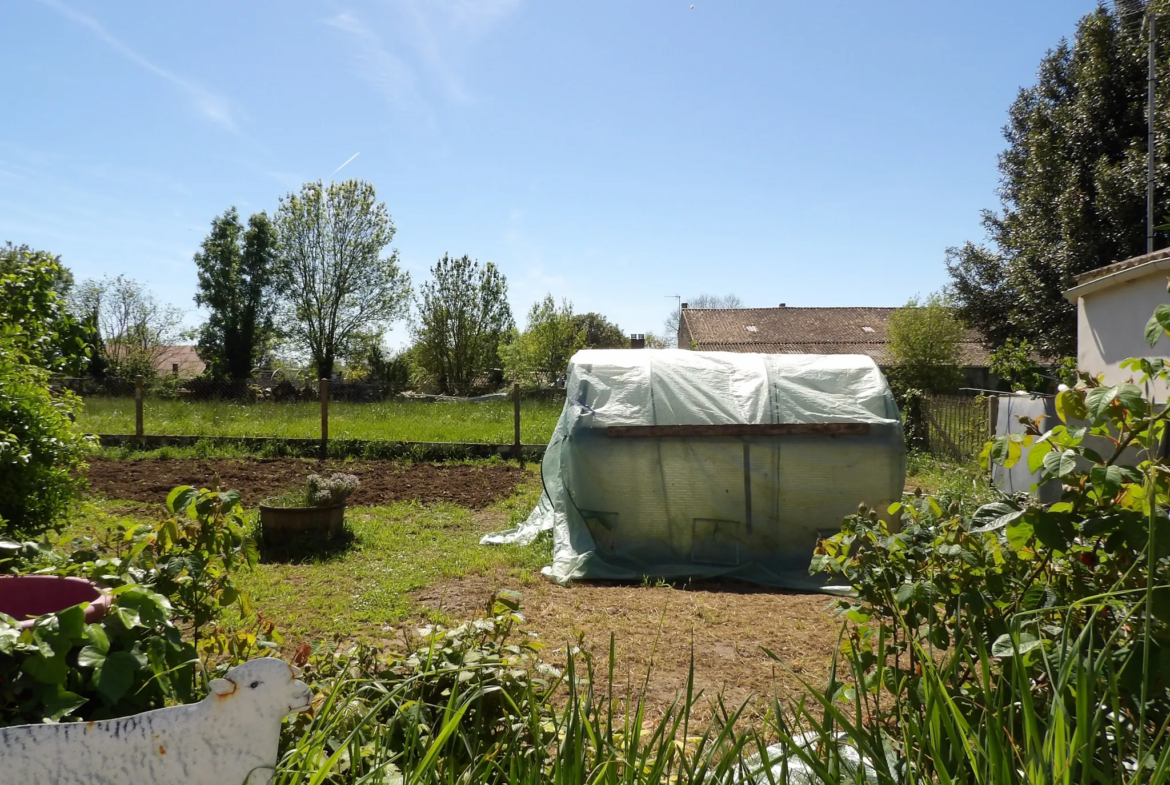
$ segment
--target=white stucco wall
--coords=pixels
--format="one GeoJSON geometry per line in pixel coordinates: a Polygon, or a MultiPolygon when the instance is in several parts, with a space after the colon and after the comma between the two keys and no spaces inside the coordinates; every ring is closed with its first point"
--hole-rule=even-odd
{"type": "MultiPolygon", "coordinates": [[[[1170,341],[1163,337],[1153,349],[1144,340],[1145,326],[1157,305],[1170,303],[1170,296],[1167,292],[1167,275],[1165,271],[1153,270],[1147,275],[1084,294],[1078,298],[1078,368],[1092,374],[1103,374],[1106,384],[1115,384],[1129,380],[1138,382],[1141,376],[1119,366],[1129,357],[1161,357],[1170,359],[1170,341]]],[[[1165,383],[1157,383],[1146,394],[1152,394],[1157,401],[1166,401],[1170,392],[1165,383]]]]}

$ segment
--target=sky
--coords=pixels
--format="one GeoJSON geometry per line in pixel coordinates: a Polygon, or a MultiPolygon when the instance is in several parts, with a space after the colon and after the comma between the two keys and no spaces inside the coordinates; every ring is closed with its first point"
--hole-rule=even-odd
{"type": "MultiPolygon", "coordinates": [[[[444,252],[494,262],[507,277],[512,308],[521,327],[531,303],[547,294],[571,300],[576,311],[599,311],[628,332],[659,332],[676,296],[736,293],[745,306],[896,306],[946,285],[945,248],[981,238],[980,210],[998,206],[996,161],[1008,108],[1021,86],[1032,85],[1040,58],[1096,6],[1095,0],[993,0],[813,3],[784,0],[543,0],[411,0],[155,3],[78,0],[8,0],[0,4],[0,238],[59,254],[78,279],[127,274],[198,323],[193,257],[213,218],[234,204],[242,214],[278,208],[279,198],[309,180],[359,178],[372,182],[398,228],[392,245],[417,285],[444,252]]],[[[400,322],[387,339],[402,346],[409,334],[400,322]]]]}

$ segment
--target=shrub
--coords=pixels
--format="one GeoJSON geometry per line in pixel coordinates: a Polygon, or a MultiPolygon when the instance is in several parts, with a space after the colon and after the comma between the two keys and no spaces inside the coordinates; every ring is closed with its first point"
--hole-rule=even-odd
{"type": "Polygon", "coordinates": [[[31,629],[21,631],[17,621],[0,613],[0,726],[51,721],[102,719],[127,715],[163,706],[168,701],[188,702],[193,698],[195,651],[171,622],[171,606],[166,598],[145,587],[131,586],[117,595],[109,611],[100,624],[85,624],[82,605],[40,617],[31,629]]]}
{"type": "MultiPolygon", "coordinates": [[[[856,596],[838,601],[839,610],[854,624],[845,647],[855,686],[833,685],[827,696],[848,698],[869,726],[893,728],[906,760],[922,766],[920,776],[947,782],[976,763],[969,750],[977,749],[992,781],[1039,778],[1058,770],[1067,781],[1148,781],[1145,769],[1170,765],[1165,743],[1170,721],[1170,463],[1162,453],[1170,406],[1155,407],[1131,381],[1108,387],[1082,374],[1082,385],[1056,396],[1059,423],[1043,431],[1040,422],[1021,417],[1024,431],[989,442],[980,459],[985,470],[992,462],[1009,469],[1024,456],[1041,483],[1060,483],[1060,502],[1041,505],[1026,494],[985,504],[968,517],[922,497],[892,505],[887,512],[902,524],[896,531],[865,507],[845,520],[841,533],[819,544],[811,569],[836,574],[855,588],[856,596]],[[1026,750],[1024,764],[995,751],[1026,750]],[[951,733],[973,740],[955,745],[951,733]],[[951,724],[943,733],[940,718],[951,724]]],[[[1122,364],[1144,383],[1170,381],[1166,361],[1134,359],[1122,364]]],[[[1170,328],[1170,306],[1160,306],[1146,331],[1151,345],[1170,328]]]]}
{"type": "Polygon", "coordinates": [[[0,573],[72,575],[88,579],[113,590],[115,602],[101,624],[84,625],[81,606],[40,617],[31,631],[21,632],[12,619],[0,615],[0,724],[116,717],[193,699],[198,685],[195,666],[201,654],[210,671],[213,660],[225,668],[274,647],[280,640],[271,623],[261,618],[249,629],[226,630],[220,625],[226,608],[235,604],[243,616],[252,612],[247,598],[236,586],[235,575],[257,563],[256,543],[246,534],[237,491],[221,492],[184,486],[173,490],[166,501],[172,516],[154,525],[118,526],[95,537],[75,537],[68,552],[42,544],[0,541],[0,573]],[[179,622],[190,632],[186,642],[174,623],[179,622]]]}
{"type": "Polygon", "coordinates": [[[6,531],[18,534],[41,530],[57,521],[67,510],[81,484],[78,474],[90,441],[74,430],[73,416],[81,401],[68,391],[52,392],[49,386],[49,371],[29,363],[27,355],[18,349],[11,328],[0,332],[0,519],[7,522],[6,531]]]}

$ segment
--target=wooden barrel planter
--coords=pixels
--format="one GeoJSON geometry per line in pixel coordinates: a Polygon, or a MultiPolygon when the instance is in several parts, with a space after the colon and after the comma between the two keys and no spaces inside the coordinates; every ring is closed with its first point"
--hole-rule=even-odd
{"type": "Polygon", "coordinates": [[[261,504],[260,509],[261,532],[264,543],[270,545],[278,545],[287,543],[305,534],[311,534],[331,539],[335,538],[341,533],[346,505],[344,501],[338,504],[322,507],[278,507],[261,504]]]}
{"type": "Polygon", "coordinates": [[[111,603],[111,596],[103,591],[95,584],[82,578],[41,575],[0,576],[0,612],[17,619],[22,629],[31,627],[36,623],[33,617],[58,612],[82,603],[89,603],[85,611],[85,622],[97,623],[104,617],[111,603]]]}

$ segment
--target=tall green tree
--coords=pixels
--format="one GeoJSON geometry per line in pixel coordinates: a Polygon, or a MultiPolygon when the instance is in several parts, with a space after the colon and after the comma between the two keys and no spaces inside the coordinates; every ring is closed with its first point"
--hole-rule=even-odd
{"type": "MultiPolygon", "coordinates": [[[[1010,109],[1004,134],[1008,147],[999,157],[1001,211],[984,211],[987,244],[968,243],[947,251],[947,265],[952,278],[950,291],[964,321],[981,332],[990,344],[1000,346],[1010,337],[1029,341],[1043,354],[1058,356],[1076,353],[1075,308],[1060,296],[1080,273],[1145,252],[1146,115],[1147,31],[1140,2],[1125,2],[1120,17],[1105,4],[1080,20],[1073,42],[1063,41],[1042,59],[1036,85],[1021,90],[1010,109]]],[[[1147,11],[1158,15],[1158,75],[1155,120],[1163,140],[1170,129],[1170,58],[1170,0],[1149,1],[1147,11]]],[[[1157,150],[1156,193],[1159,215],[1163,214],[1170,170],[1170,146],[1164,144],[1157,150]]]]}
{"type": "Polygon", "coordinates": [[[954,392],[963,378],[960,366],[960,345],[965,329],[946,300],[937,294],[930,296],[923,301],[913,298],[903,307],[890,314],[886,329],[887,348],[891,361],[887,373],[891,384],[899,395],[911,390],[945,393],[954,392]]]}
{"type": "Polygon", "coordinates": [[[57,256],[22,245],[17,246],[9,242],[0,247],[0,328],[7,331],[13,344],[19,348],[34,366],[75,376],[83,375],[89,370],[95,347],[99,342],[93,320],[83,315],[80,319],[69,306],[68,296],[73,285],[73,276],[57,256]]]}
{"type": "Polygon", "coordinates": [[[512,381],[532,385],[549,384],[567,369],[569,360],[575,352],[587,346],[587,331],[584,324],[579,322],[569,301],[564,298],[559,306],[550,294],[530,307],[525,332],[514,335],[511,341],[500,349],[506,375],[512,381]]]}
{"type": "Polygon", "coordinates": [[[377,201],[373,184],[352,179],[324,186],[321,181],[306,183],[299,193],[290,193],[282,198],[274,220],[280,247],[275,277],[286,304],[282,326],[306,350],[321,377],[332,377],[335,360],[349,353],[349,343],[361,335],[380,330],[406,313],[410,295],[410,276],[400,268],[396,250],[386,251],[396,231],[385,204],[377,201]]]}
{"type": "Polygon", "coordinates": [[[245,229],[234,206],[212,220],[211,230],[194,256],[198,277],[198,290],[194,297],[196,304],[209,309],[209,317],[199,330],[198,353],[215,379],[247,380],[271,340],[276,304],[274,276],[277,244],[276,231],[265,212],[252,214],[245,229]]]}
{"type": "Polygon", "coordinates": [[[158,373],[160,360],[170,346],[188,338],[182,327],[183,312],[175,307],[163,305],[138,281],[120,275],[113,278],[86,279],[69,294],[73,312],[89,314],[87,322],[97,328],[96,344],[107,367],[105,372],[117,378],[128,379],[140,374],[149,379],[158,373]]]}
{"type": "Polygon", "coordinates": [[[515,326],[508,301],[506,277],[490,262],[482,264],[467,257],[453,258],[445,254],[431,269],[431,280],[421,286],[416,299],[417,317],[413,326],[415,345],[413,352],[419,366],[435,379],[443,393],[469,394],[477,377],[489,369],[498,367],[500,340],[515,326]]]}
{"type": "Polygon", "coordinates": [[[577,328],[583,332],[585,347],[592,349],[613,348],[629,348],[629,338],[619,326],[607,320],[603,315],[593,312],[573,315],[573,321],[577,328]]]}

